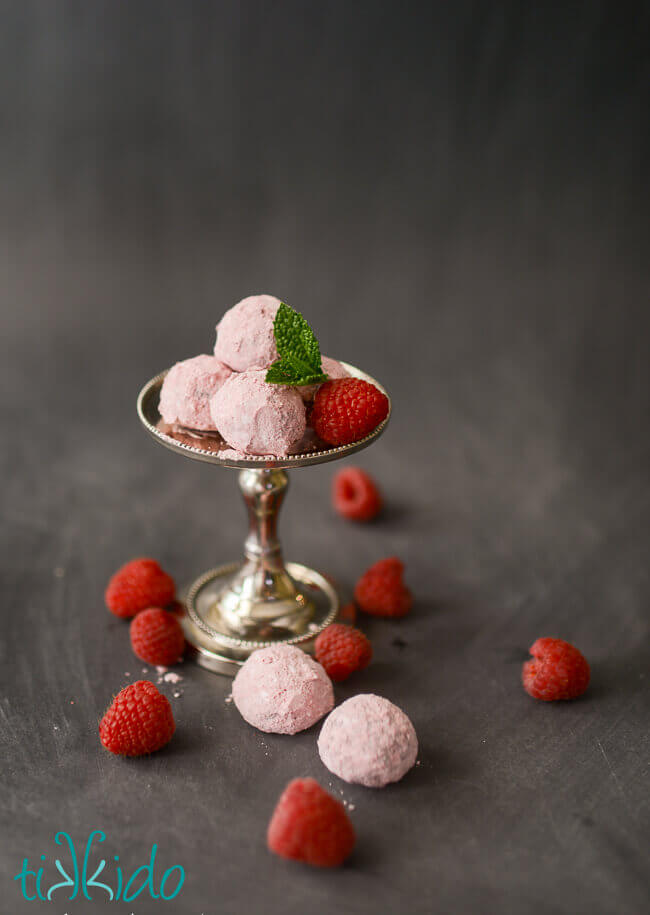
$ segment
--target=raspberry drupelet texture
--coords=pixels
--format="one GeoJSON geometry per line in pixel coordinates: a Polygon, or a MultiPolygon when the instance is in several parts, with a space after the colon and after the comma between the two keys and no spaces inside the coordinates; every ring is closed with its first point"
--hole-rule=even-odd
{"type": "Polygon", "coordinates": [[[326,382],[319,389],[315,397],[311,417],[311,423],[318,436],[330,445],[336,446],[349,444],[363,438],[375,429],[388,416],[389,406],[388,398],[372,384],[357,378],[344,378],[326,382]]]}
{"type": "Polygon", "coordinates": [[[534,698],[546,701],[567,700],[576,698],[586,691],[590,678],[590,668],[584,656],[571,643],[558,639],[546,637],[537,639],[529,650],[534,659],[524,662],[522,673],[522,680],[525,690],[534,698]]]}
{"type": "Polygon", "coordinates": [[[355,843],[354,828],[342,804],[328,793],[313,778],[297,778],[290,782],[280,797],[268,827],[267,842],[269,849],[282,857],[321,867],[334,867],[340,865],[350,855],[355,843]]]}
{"type": "Polygon", "coordinates": [[[148,558],[139,558],[126,563],[111,577],[105,592],[105,599],[108,609],[117,616],[124,618],[134,617],[139,611],[153,606],[162,607],[171,603],[175,597],[175,585],[173,579],[165,572],[155,560],[148,558]]]}
{"type": "Polygon", "coordinates": [[[372,657],[372,646],[367,637],[359,630],[347,625],[336,623],[325,628],[318,636],[315,642],[315,656],[331,679],[336,682],[340,682],[346,679],[354,672],[367,667],[372,657]]]}
{"type": "Polygon", "coordinates": [[[183,630],[176,615],[159,608],[148,608],[138,613],[130,625],[130,637],[132,648],[137,657],[149,664],[167,666],[172,665],[181,659],[185,646],[183,630]]]}
{"type": "Polygon", "coordinates": [[[373,615],[385,617],[404,617],[411,608],[413,600],[410,590],[406,587],[403,581],[404,565],[398,558],[390,557],[379,561],[369,568],[361,577],[356,585],[354,593],[355,600],[359,608],[365,612],[373,615]]]}
{"type": "Polygon", "coordinates": [[[115,754],[127,756],[141,756],[154,752],[166,745],[174,734],[175,724],[170,704],[166,697],[150,681],[140,680],[122,689],[116,696],[100,722],[99,731],[101,742],[106,749],[115,754]]]}
{"type": "Polygon", "coordinates": [[[381,495],[374,481],[369,475],[359,468],[351,467],[339,471],[334,478],[332,488],[332,498],[334,506],[338,513],[347,519],[357,521],[368,521],[377,516],[382,506],[381,495]]]}

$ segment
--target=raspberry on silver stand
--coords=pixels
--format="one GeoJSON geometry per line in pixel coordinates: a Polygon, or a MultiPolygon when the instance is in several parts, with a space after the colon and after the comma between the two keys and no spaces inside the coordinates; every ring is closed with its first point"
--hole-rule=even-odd
{"type": "MultiPolygon", "coordinates": [[[[218,434],[194,432],[166,424],[161,418],[158,401],[166,370],[147,382],[138,396],[137,407],[140,420],[154,440],[177,454],[217,466],[239,470],[239,483],[249,515],[249,531],[244,546],[244,561],[220,566],[203,574],[190,585],[185,597],[187,614],[183,619],[185,635],[195,660],[206,669],[234,676],[241,665],[254,650],[278,644],[293,644],[311,653],[316,636],[337,617],[340,605],[338,591],[323,574],[297,563],[284,561],[277,530],[278,514],[288,486],[287,471],[340,459],[369,446],[383,433],[390,419],[390,397],[388,415],[369,435],[351,444],[298,453],[279,458],[237,454],[218,434]]],[[[342,362],[342,367],[349,375],[369,382],[389,397],[377,381],[353,366],[342,362]]]]}

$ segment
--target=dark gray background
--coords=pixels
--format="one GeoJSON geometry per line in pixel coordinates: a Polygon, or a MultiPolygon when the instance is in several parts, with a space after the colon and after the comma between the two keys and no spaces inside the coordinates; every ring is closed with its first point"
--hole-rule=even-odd
{"type": "MultiPolygon", "coordinates": [[[[178,913],[298,912],[641,913],[648,905],[648,533],[650,517],[647,348],[649,288],[647,215],[649,6],[643,3],[58,2],[3,3],[0,33],[0,258],[3,518],[0,737],[2,751],[0,910],[13,913],[40,909],[20,902],[13,878],[25,857],[47,856],[46,886],[54,882],[55,831],[67,830],[81,846],[93,826],[106,830],[110,849],[132,870],[157,841],[162,868],[181,862],[187,870],[187,888],[165,909],[178,913]],[[181,698],[171,697],[179,729],[169,749],[147,760],[123,761],[101,750],[95,727],[113,693],[142,671],[130,652],[127,626],[106,613],[102,595],[109,574],[135,554],[156,556],[181,582],[239,554],[244,525],[234,474],[184,460],[154,445],[137,424],[134,399],[143,381],[177,359],[211,348],[214,325],[225,307],[256,290],[275,293],[306,313],[328,354],[350,360],[379,377],[395,397],[390,433],[355,461],[379,479],[389,504],[383,520],[364,528],[346,524],[329,507],[330,466],[294,472],[282,525],[287,555],[335,574],[348,589],[367,565],[386,554],[403,556],[417,604],[403,622],[368,621],[376,658],[369,670],[336,690],[339,698],[374,690],[399,703],[413,719],[421,741],[420,765],[397,786],[372,792],[330,778],[316,755],[316,730],[289,739],[254,733],[225,702],[229,681],[186,665],[181,698]],[[264,831],[276,797],[290,777],[310,774],[352,802],[359,845],[347,867],[326,873],[283,862],[266,853],[264,831]],[[519,686],[520,662],[540,634],[575,641],[592,664],[592,686],[582,700],[561,706],[533,702],[519,686]]],[[[42,911],[83,915],[105,907],[57,898],[42,911]]],[[[142,899],[106,910],[151,913],[166,907],[142,899]]]]}

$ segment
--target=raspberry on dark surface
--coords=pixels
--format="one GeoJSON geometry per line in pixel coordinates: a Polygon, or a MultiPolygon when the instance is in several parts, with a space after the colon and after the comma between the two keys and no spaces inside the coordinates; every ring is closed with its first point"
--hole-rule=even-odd
{"type": "Polygon", "coordinates": [[[151,681],[140,680],[122,689],[116,696],[100,722],[99,733],[102,745],[111,752],[118,755],[131,756],[147,755],[160,749],[170,741],[175,731],[175,724],[170,703],[151,681]]]}
{"type": "Polygon", "coordinates": [[[405,616],[411,608],[413,600],[411,592],[405,585],[403,581],[404,565],[398,558],[390,557],[379,561],[369,568],[361,577],[355,587],[354,596],[359,609],[371,615],[396,618],[405,616]]]}
{"type": "Polygon", "coordinates": [[[165,572],[155,560],[148,558],[138,558],[130,561],[123,566],[111,577],[105,592],[105,599],[108,609],[117,616],[124,618],[132,617],[141,610],[151,607],[163,607],[173,602],[175,597],[175,585],[173,579],[165,572]]]}
{"type": "Polygon", "coordinates": [[[359,630],[350,626],[338,623],[334,623],[324,629],[317,637],[315,643],[315,655],[317,660],[324,668],[330,678],[337,683],[346,679],[355,671],[364,669],[369,664],[372,657],[372,646],[367,637],[359,630]]]}
{"type": "Polygon", "coordinates": [[[348,520],[361,521],[368,521],[376,517],[382,508],[382,500],[378,487],[372,478],[365,472],[359,468],[349,467],[338,472],[333,479],[332,490],[332,499],[334,506],[338,513],[348,520]]]}
{"type": "Polygon", "coordinates": [[[387,397],[375,386],[361,379],[355,378],[344,378],[325,382],[316,393],[311,416],[311,424],[320,438],[327,443],[334,446],[350,444],[363,438],[372,432],[386,417],[389,411],[389,402],[387,397]]]}
{"type": "Polygon", "coordinates": [[[278,801],[267,830],[267,843],[270,850],[282,857],[320,867],[333,867],[341,865],[352,851],[355,843],[354,829],[342,803],[330,795],[312,778],[297,778],[289,783],[278,801]]]}
{"type": "Polygon", "coordinates": [[[522,680],[525,690],[534,698],[544,701],[569,700],[576,698],[586,691],[590,678],[590,669],[588,663],[579,650],[569,643],[560,639],[546,637],[537,639],[530,649],[532,659],[524,663],[522,671],[522,680]]]}
{"type": "Polygon", "coordinates": [[[155,665],[170,666],[181,660],[185,646],[185,640],[182,628],[176,615],[160,608],[149,608],[139,612],[132,621],[130,625],[130,637],[132,648],[138,658],[147,663],[155,665]]]}

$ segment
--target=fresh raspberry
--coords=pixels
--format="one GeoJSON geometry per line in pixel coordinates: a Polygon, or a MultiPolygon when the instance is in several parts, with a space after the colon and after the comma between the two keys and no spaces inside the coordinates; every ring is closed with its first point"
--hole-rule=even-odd
{"type": "Polygon", "coordinates": [[[101,721],[99,728],[100,739],[103,746],[111,752],[119,755],[132,756],[146,755],[159,749],[169,742],[175,731],[175,724],[170,704],[166,697],[150,681],[140,680],[122,689],[114,699],[101,721]]]}
{"type": "Polygon", "coordinates": [[[184,651],[185,643],[183,631],[177,617],[165,610],[158,608],[149,608],[138,613],[130,624],[130,636],[132,648],[137,657],[148,664],[164,666],[172,665],[180,659],[184,651]]]}
{"type": "Polygon", "coordinates": [[[382,504],[381,495],[374,481],[369,475],[359,468],[351,467],[339,471],[334,477],[332,489],[332,498],[335,509],[346,519],[358,521],[367,521],[373,519],[380,511],[382,504]]]}
{"type": "Polygon", "coordinates": [[[289,783],[279,799],[268,827],[267,842],[269,849],[282,857],[300,861],[319,867],[332,867],[340,865],[350,855],[355,843],[355,833],[351,822],[342,804],[328,793],[312,778],[296,778],[289,783]]]}
{"type": "Polygon", "coordinates": [[[373,615],[387,617],[402,617],[408,613],[412,605],[412,595],[409,589],[403,584],[403,563],[398,559],[393,557],[380,560],[368,569],[357,582],[354,593],[356,603],[362,611],[373,615]]]}
{"type": "Polygon", "coordinates": [[[343,622],[353,626],[355,624],[357,617],[357,610],[356,606],[352,601],[342,607],[339,612],[338,618],[343,622]]]}
{"type": "Polygon", "coordinates": [[[363,438],[375,429],[387,416],[389,408],[388,398],[372,384],[357,378],[344,378],[325,382],[319,389],[315,397],[311,418],[312,425],[318,436],[327,443],[334,446],[349,444],[363,438]]]}
{"type": "Polygon", "coordinates": [[[332,680],[338,682],[345,680],[352,672],[365,668],[370,662],[372,655],[372,647],[370,642],[360,630],[346,625],[336,623],[328,626],[317,637],[315,643],[315,657],[332,680]]]}
{"type": "Polygon", "coordinates": [[[529,650],[534,659],[524,663],[522,671],[522,680],[525,690],[534,698],[546,701],[573,699],[581,695],[587,688],[590,678],[590,668],[585,658],[574,646],[563,640],[545,637],[537,639],[529,650]]]}
{"type": "Polygon", "coordinates": [[[158,563],[152,559],[141,558],[132,560],[123,566],[111,577],[105,592],[105,600],[108,607],[115,615],[124,618],[132,617],[141,610],[153,606],[162,607],[172,602],[175,596],[175,587],[173,579],[163,571],[158,563]]]}

